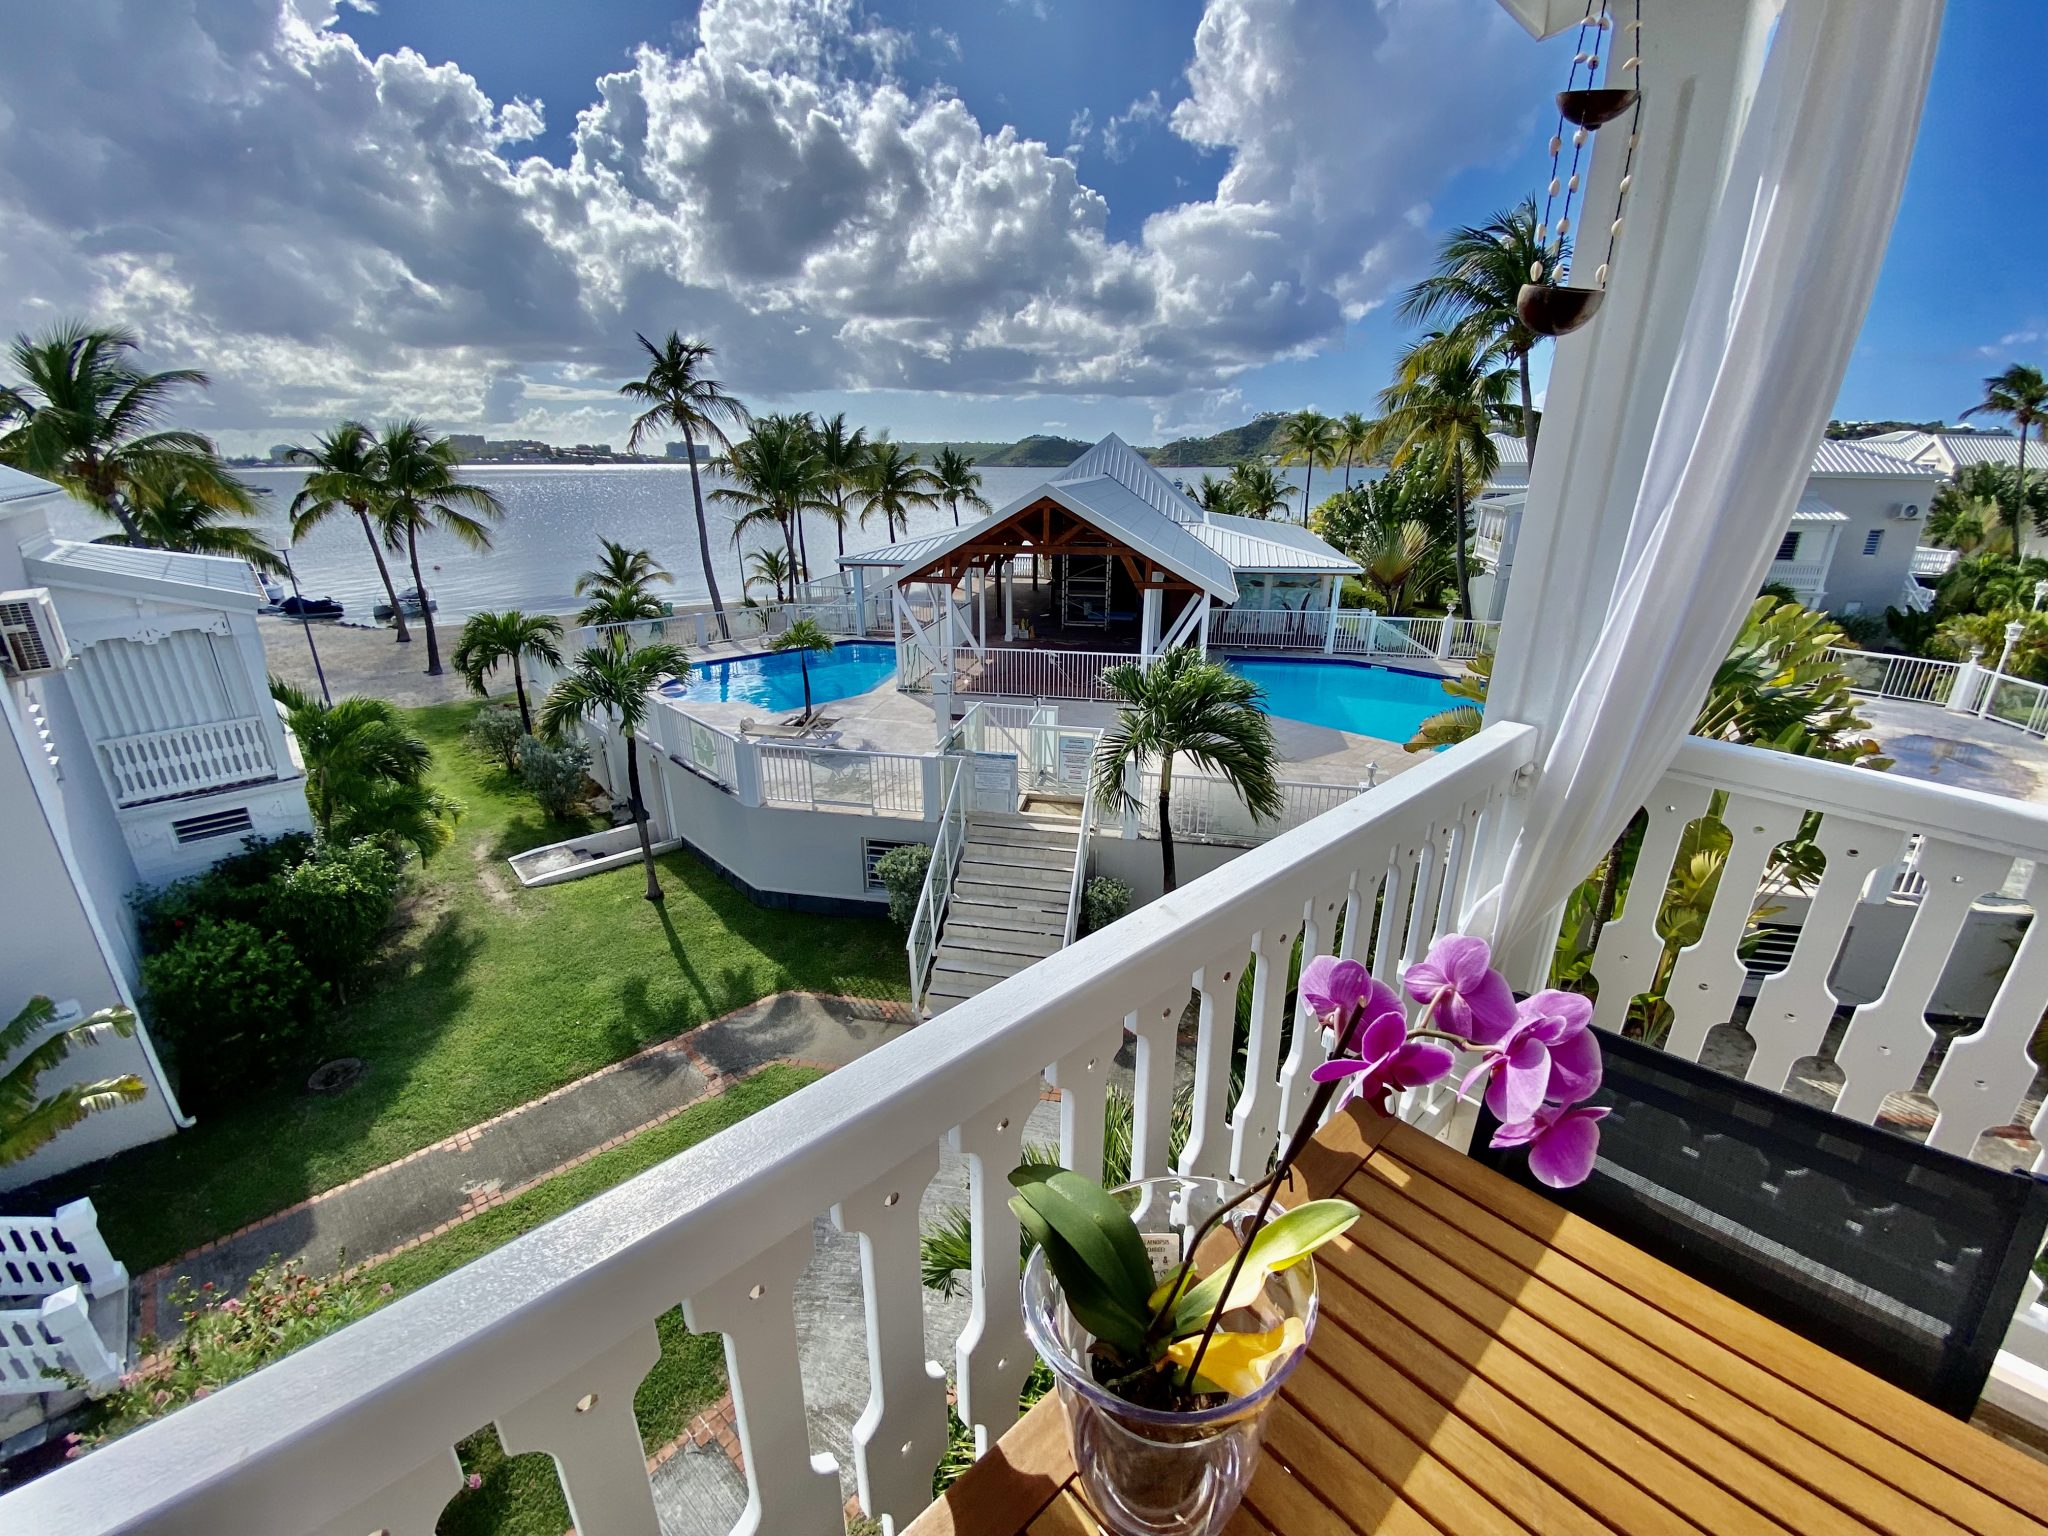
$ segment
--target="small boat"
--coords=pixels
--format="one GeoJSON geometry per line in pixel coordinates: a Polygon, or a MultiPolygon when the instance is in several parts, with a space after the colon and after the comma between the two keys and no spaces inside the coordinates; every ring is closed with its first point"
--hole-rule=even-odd
{"type": "MultiPolygon", "coordinates": [[[[398,592],[398,607],[409,616],[417,616],[423,611],[418,587],[409,587],[398,592]]],[[[373,616],[379,620],[389,620],[395,616],[391,603],[383,602],[373,606],[373,616]]],[[[425,606],[425,612],[438,611],[438,601],[430,599],[425,606]]]]}
{"type": "Polygon", "coordinates": [[[340,618],[344,612],[343,603],[331,597],[309,598],[297,596],[287,596],[276,605],[277,611],[285,617],[304,619],[340,618]]]}

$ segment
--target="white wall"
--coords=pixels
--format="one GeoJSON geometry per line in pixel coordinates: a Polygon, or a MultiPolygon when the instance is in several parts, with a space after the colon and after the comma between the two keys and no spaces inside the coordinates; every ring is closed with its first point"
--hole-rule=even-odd
{"type": "MultiPolygon", "coordinates": [[[[1845,514],[1850,521],[1834,526],[1838,534],[1821,605],[1834,614],[1848,611],[1860,604],[1860,611],[1881,616],[1887,607],[1899,606],[1923,523],[1893,517],[1893,508],[1903,503],[1919,505],[1924,513],[1935,485],[1924,478],[1883,479],[1815,476],[1809,479],[1808,490],[1845,514]],[[1874,531],[1881,534],[1880,549],[1874,557],[1863,554],[1867,536],[1874,531]]],[[[1808,527],[1807,538],[1818,542],[1819,528],[1808,527]]]]}

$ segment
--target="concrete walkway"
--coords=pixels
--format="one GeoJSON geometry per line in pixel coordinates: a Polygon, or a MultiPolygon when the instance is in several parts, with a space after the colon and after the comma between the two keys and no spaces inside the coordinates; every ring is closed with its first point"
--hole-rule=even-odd
{"type": "Polygon", "coordinates": [[[426,1239],[678,1113],[733,1081],[773,1061],[835,1069],[913,1027],[903,1004],[785,992],[770,996],[231,1234],[141,1277],[136,1285],[138,1334],[157,1333],[176,1321],[166,1298],[179,1276],[238,1292],[255,1270],[274,1259],[302,1258],[313,1273],[370,1261],[426,1239]]]}
{"type": "Polygon", "coordinates": [[[1854,706],[1869,722],[1885,753],[1896,760],[1891,772],[1900,776],[1962,787],[2022,800],[2048,801],[2048,743],[2000,721],[1949,712],[1939,706],[1858,696],[1854,706]]]}

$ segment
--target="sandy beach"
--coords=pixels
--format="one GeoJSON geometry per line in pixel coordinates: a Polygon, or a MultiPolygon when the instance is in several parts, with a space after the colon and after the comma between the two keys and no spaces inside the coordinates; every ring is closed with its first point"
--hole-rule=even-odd
{"type": "MultiPolygon", "coordinates": [[[[460,625],[439,628],[444,673],[437,677],[426,676],[426,643],[416,624],[410,644],[397,644],[393,629],[355,627],[328,623],[309,626],[333,696],[360,694],[379,696],[405,708],[471,697],[465,683],[447,664],[460,625]]],[[[318,693],[318,683],[306,640],[306,626],[272,616],[259,619],[271,675],[318,693]]]]}

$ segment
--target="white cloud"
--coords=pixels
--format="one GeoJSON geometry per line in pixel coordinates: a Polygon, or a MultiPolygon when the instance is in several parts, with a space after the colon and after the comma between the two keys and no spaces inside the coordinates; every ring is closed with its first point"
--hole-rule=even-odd
{"type": "Polygon", "coordinates": [[[455,64],[432,65],[410,50],[371,59],[334,26],[330,0],[72,0],[17,17],[0,80],[0,329],[82,312],[137,324],[158,354],[211,369],[218,426],[315,425],[338,411],[420,410],[446,423],[559,421],[581,435],[609,431],[597,395],[550,392],[566,376],[606,385],[632,367],[634,330],[685,329],[719,345],[723,373],[744,392],[773,398],[827,388],[1152,397],[1172,419],[1204,415],[1242,370],[1326,344],[1402,279],[1426,244],[1425,204],[1454,170],[1507,149],[1518,127],[1481,104],[1534,98],[1537,58],[1487,0],[1211,0],[1197,29],[1185,100],[1142,97],[1099,131],[1084,112],[1069,131],[1076,144],[1158,123],[1226,160],[1216,195],[1153,212],[1135,241],[1107,238],[1107,205],[1062,154],[1005,126],[991,130],[945,89],[912,95],[893,73],[913,41],[850,0],[705,0],[693,39],[673,50],[646,45],[577,112],[566,165],[514,153],[546,128],[541,102],[494,102],[455,64]]]}
{"type": "Polygon", "coordinates": [[[1104,152],[1113,161],[1122,161],[1130,153],[1132,130],[1161,123],[1168,115],[1158,90],[1154,89],[1144,97],[1134,100],[1124,112],[1112,116],[1104,126],[1102,137],[1104,152]]]}
{"type": "Polygon", "coordinates": [[[1068,142],[1063,153],[1070,159],[1077,159],[1085,151],[1088,140],[1094,130],[1092,110],[1084,106],[1071,116],[1067,132],[1068,142]]]}

